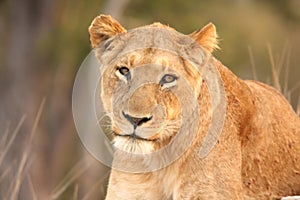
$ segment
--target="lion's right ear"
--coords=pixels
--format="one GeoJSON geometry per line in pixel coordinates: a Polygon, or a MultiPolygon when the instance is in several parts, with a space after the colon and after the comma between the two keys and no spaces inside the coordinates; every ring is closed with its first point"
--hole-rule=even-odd
{"type": "Polygon", "coordinates": [[[121,26],[118,21],[117,21],[110,16],[108,15],[99,15],[101,16],[97,16],[92,22],[88,30],[89,30],[91,46],[94,48],[96,47],[102,42],[120,33],[122,33],[126,32],[126,29],[121,26]]]}

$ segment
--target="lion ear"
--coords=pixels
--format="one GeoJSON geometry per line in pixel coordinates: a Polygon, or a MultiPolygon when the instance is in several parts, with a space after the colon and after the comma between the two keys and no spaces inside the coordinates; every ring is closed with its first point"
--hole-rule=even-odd
{"type": "Polygon", "coordinates": [[[99,15],[101,16],[97,16],[92,22],[88,30],[89,30],[91,46],[94,48],[96,47],[102,42],[118,34],[126,32],[126,29],[121,26],[118,21],[117,21],[110,16],[108,15],[99,15]]]}
{"type": "Polygon", "coordinates": [[[197,43],[211,53],[216,49],[219,49],[218,42],[218,36],[216,30],[216,29],[213,23],[210,23],[208,24],[200,30],[194,32],[188,35],[192,38],[197,41],[197,43]]]}

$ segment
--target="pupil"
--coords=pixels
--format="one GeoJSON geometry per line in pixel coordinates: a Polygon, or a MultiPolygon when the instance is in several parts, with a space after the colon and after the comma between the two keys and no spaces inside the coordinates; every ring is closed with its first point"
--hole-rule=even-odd
{"type": "Polygon", "coordinates": [[[128,73],[129,71],[130,70],[126,67],[121,67],[119,70],[122,75],[124,75],[128,73]]]}
{"type": "Polygon", "coordinates": [[[174,78],[171,76],[169,75],[165,77],[165,81],[168,82],[172,82],[174,78]]]}

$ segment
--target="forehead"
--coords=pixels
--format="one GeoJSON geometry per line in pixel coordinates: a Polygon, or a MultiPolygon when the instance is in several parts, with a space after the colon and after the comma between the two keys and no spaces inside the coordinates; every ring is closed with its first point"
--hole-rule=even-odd
{"type": "Polygon", "coordinates": [[[128,31],[128,32],[114,36],[101,44],[96,50],[96,55],[102,67],[107,68],[113,66],[125,64],[126,66],[133,67],[145,64],[158,64],[174,68],[186,68],[186,65],[194,65],[193,67],[197,68],[201,66],[206,56],[206,52],[198,44],[198,43],[188,36],[180,33],[172,29],[157,27],[146,26],[128,31]]]}
{"type": "Polygon", "coordinates": [[[133,49],[142,48],[148,48],[152,47],[153,48],[166,49],[172,51],[179,52],[183,49],[181,48],[191,46],[195,41],[191,38],[172,29],[170,29],[159,27],[146,26],[130,30],[127,32],[116,36],[107,41],[104,45],[108,46],[114,43],[121,43],[125,51],[129,51],[133,49]]]}

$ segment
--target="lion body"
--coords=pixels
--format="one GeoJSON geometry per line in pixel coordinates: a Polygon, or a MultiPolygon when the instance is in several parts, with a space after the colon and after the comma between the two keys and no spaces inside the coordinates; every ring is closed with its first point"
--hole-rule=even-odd
{"type": "MultiPolygon", "coordinates": [[[[173,199],[177,200],[185,199],[277,199],[284,196],[300,194],[300,120],[286,99],[275,89],[262,83],[254,81],[245,81],[240,79],[213,57],[208,61],[217,68],[222,79],[226,94],[226,116],[221,134],[211,152],[204,158],[200,158],[199,151],[210,124],[211,116],[211,101],[206,82],[201,78],[201,74],[195,72],[185,63],[159,51],[148,50],[128,53],[125,60],[130,71],[135,66],[155,62],[175,69],[193,85],[193,89],[197,95],[197,103],[201,109],[198,121],[199,128],[189,148],[177,159],[166,167],[149,172],[139,173],[131,173],[113,169],[110,176],[108,190],[106,199],[173,199]]],[[[118,104],[118,108],[125,110],[130,108],[130,115],[139,116],[147,116],[152,105],[161,105],[166,107],[166,124],[182,115],[179,108],[187,104],[180,104],[176,98],[166,90],[154,84],[145,84],[127,97],[127,93],[123,93],[122,101],[126,101],[126,106],[111,98],[114,94],[113,88],[117,86],[117,78],[112,71],[117,70],[112,68],[104,72],[103,85],[104,94],[102,96],[106,109],[111,112],[114,103],[118,104]]],[[[123,119],[121,115],[112,120],[112,124],[118,144],[127,151],[142,153],[148,153],[168,143],[171,137],[165,133],[147,137],[147,141],[142,140],[129,147],[126,142],[131,141],[127,136],[121,135],[128,130],[118,123],[123,120],[127,128],[129,123],[126,119],[127,114],[123,119]],[[156,140],[161,140],[160,144],[156,140]]],[[[92,24],[90,32],[97,42],[92,46],[97,46],[99,41],[106,40],[108,37],[94,35],[100,31],[93,26],[98,23],[105,23],[111,26],[119,26],[115,20],[101,16],[92,24]]],[[[201,37],[198,41],[210,52],[217,44],[212,44],[210,49],[211,37],[206,41],[203,35],[207,34],[211,35],[211,29],[206,30],[200,34],[196,33],[197,37],[201,37]]],[[[156,119],[148,117],[150,121],[142,125],[140,130],[147,130],[156,119]]],[[[121,159],[121,163],[125,165],[129,160],[121,159]]],[[[124,30],[121,28],[115,28],[111,30],[124,30]]],[[[143,74],[131,74],[137,76],[143,76],[143,74]]],[[[115,32],[111,35],[121,34],[115,32]]]]}

